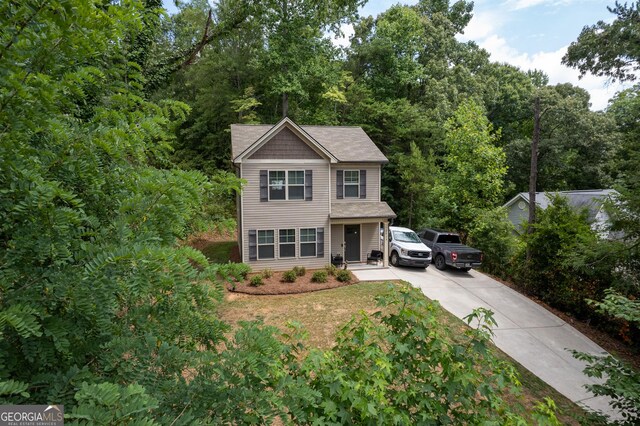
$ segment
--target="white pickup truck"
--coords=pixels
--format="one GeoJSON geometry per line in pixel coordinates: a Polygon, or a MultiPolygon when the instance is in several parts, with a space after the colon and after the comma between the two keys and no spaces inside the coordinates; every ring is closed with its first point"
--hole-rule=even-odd
{"type": "Polygon", "coordinates": [[[400,265],[422,267],[427,268],[432,261],[431,250],[423,243],[415,232],[407,228],[390,226],[389,229],[389,249],[390,263],[394,266],[400,265]]]}

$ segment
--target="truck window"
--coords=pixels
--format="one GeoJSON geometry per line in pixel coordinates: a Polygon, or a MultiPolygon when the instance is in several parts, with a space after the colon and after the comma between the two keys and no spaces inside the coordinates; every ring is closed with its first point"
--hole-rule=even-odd
{"type": "Polygon", "coordinates": [[[438,237],[437,243],[454,243],[458,244],[460,243],[460,239],[458,235],[450,234],[443,234],[438,237]]]}

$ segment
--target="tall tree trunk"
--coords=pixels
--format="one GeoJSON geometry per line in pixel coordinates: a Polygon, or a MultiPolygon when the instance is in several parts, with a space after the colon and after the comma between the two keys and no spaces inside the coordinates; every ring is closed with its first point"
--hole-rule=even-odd
{"type": "Polygon", "coordinates": [[[283,118],[288,116],[289,101],[288,97],[288,93],[283,93],[282,98],[282,116],[283,118]]]}
{"type": "MultiPolygon", "coordinates": [[[[528,234],[533,232],[533,226],[536,221],[536,193],[538,170],[538,150],[540,138],[541,111],[540,108],[540,97],[536,96],[534,103],[534,126],[531,147],[531,162],[530,169],[529,192],[529,214],[528,223],[529,225],[527,230],[528,234]]],[[[527,251],[527,259],[530,260],[532,256],[528,248],[527,251]]]]}

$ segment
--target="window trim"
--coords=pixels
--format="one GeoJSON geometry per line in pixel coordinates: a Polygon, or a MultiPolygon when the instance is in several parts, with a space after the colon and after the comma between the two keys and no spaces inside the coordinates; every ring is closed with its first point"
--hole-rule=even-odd
{"type": "Polygon", "coordinates": [[[298,228],[299,235],[298,244],[299,254],[298,258],[316,258],[318,251],[318,236],[317,238],[318,231],[318,227],[307,227],[303,228],[298,228]],[[302,229],[306,230],[313,229],[314,231],[314,242],[306,241],[302,242],[302,229]],[[302,255],[302,244],[311,244],[312,242],[314,245],[314,255],[302,255]]]}
{"type": "Polygon", "coordinates": [[[353,170],[349,169],[349,170],[345,169],[343,172],[343,198],[357,199],[360,198],[360,170],[353,170]],[[357,183],[352,183],[354,182],[347,183],[347,173],[355,173],[357,176],[357,183]],[[346,191],[347,186],[355,186],[357,191],[356,196],[347,195],[347,189],[346,191]]]}
{"type": "Polygon", "coordinates": [[[276,258],[275,236],[276,234],[275,229],[256,229],[256,261],[263,260],[275,260],[276,258]],[[260,232],[266,232],[271,230],[273,233],[273,243],[270,244],[260,243],[260,232]],[[273,257],[261,258],[260,253],[260,246],[273,246],[273,257]]]}
{"type": "Polygon", "coordinates": [[[294,228],[283,228],[278,230],[278,259],[295,259],[298,257],[297,248],[297,241],[296,237],[298,233],[298,229],[294,228]],[[290,230],[294,231],[294,238],[293,242],[289,242],[283,243],[280,240],[280,232],[283,231],[290,231],[290,230]],[[294,252],[293,256],[281,256],[281,244],[293,245],[294,249],[294,252]]]}
{"type": "Polygon", "coordinates": [[[267,190],[268,192],[267,201],[271,202],[294,201],[305,201],[306,199],[305,193],[306,183],[306,173],[305,169],[267,169],[267,190]],[[284,172],[285,179],[283,184],[285,193],[285,199],[271,199],[271,192],[270,173],[272,172],[284,172]],[[291,199],[289,196],[289,172],[302,172],[302,184],[294,184],[290,186],[301,187],[302,189],[302,198],[297,198],[291,199]]]}

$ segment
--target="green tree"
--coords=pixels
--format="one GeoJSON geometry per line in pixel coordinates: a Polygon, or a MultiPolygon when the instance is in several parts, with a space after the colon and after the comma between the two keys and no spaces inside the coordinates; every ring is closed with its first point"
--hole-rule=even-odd
{"type": "Polygon", "coordinates": [[[536,89],[529,100],[528,109],[529,119],[523,125],[524,138],[507,141],[505,148],[509,168],[507,178],[514,186],[514,192],[528,191],[529,186],[531,155],[533,106],[535,97],[540,99],[540,134],[538,147],[536,191],[549,191],[600,188],[610,186],[611,182],[610,176],[615,168],[610,164],[613,156],[618,150],[619,136],[615,128],[615,124],[610,115],[589,110],[589,94],[582,89],[567,83],[536,89]]]}
{"type": "Polygon", "coordinates": [[[496,145],[499,135],[492,134],[492,127],[485,115],[483,108],[476,102],[470,100],[462,103],[453,117],[448,120],[445,126],[446,136],[443,145],[445,153],[440,174],[434,190],[437,201],[437,216],[441,218],[444,226],[461,232],[465,238],[473,222],[481,212],[493,208],[502,200],[504,188],[504,177],[507,171],[504,151],[496,145]]]}
{"type": "Polygon", "coordinates": [[[425,157],[415,143],[411,141],[410,148],[410,153],[406,155],[399,154],[397,160],[397,167],[400,179],[400,185],[403,194],[400,198],[400,205],[404,207],[398,211],[399,223],[406,223],[409,228],[419,225],[423,225],[427,222],[428,200],[436,178],[437,169],[435,164],[431,155],[425,157]]]}
{"type": "Polygon", "coordinates": [[[598,76],[607,76],[615,80],[627,80],[632,81],[636,79],[635,73],[640,69],[640,1],[631,2],[629,7],[627,3],[621,4],[616,1],[614,7],[607,7],[609,12],[616,15],[616,19],[609,23],[600,20],[594,25],[584,27],[577,40],[571,44],[562,60],[564,64],[578,69],[583,76],[588,72],[598,76]]]}
{"type": "Polygon", "coordinates": [[[551,197],[551,205],[537,213],[538,219],[535,224],[531,225],[532,230],[524,236],[524,243],[516,263],[516,280],[526,291],[539,297],[551,305],[582,318],[587,318],[593,314],[593,310],[589,308],[585,300],[587,298],[600,298],[607,285],[607,279],[601,279],[600,273],[604,272],[606,277],[606,271],[593,266],[577,265],[574,260],[574,255],[589,247],[594,247],[597,242],[597,237],[587,220],[588,214],[586,209],[576,211],[563,196],[551,197]]]}
{"type": "Polygon", "coordinates": [[[139,421],[154,409],[171,416],[189,387],[184,372],[207,361],[204,351],[222,340],[226,327],[217,320],[213,310],[221,289],[204,282],[226,274],[224,269],[209,267],[202,253],[186,247],[177,247],[175,243],[209,215],[204,205],[215,202],[219,193],[239,187],[235,177],[224,190],[214,186],[202,173],[150,166],[157,163],[166,166],[175,128],[189,110],[184,104],[167,101],[152,103],[144,98],[142,72],[127,59],[148,11],[138,2],[43,1],[36,0],[19,3],[2,3],[0,17],[3,34],[0,67],[0,206],[0,397],[5,404],[50,400],[67,405],[73,419],[91,412],[94,421],[139,421]]]}

